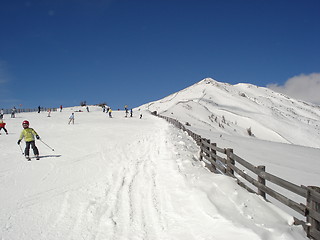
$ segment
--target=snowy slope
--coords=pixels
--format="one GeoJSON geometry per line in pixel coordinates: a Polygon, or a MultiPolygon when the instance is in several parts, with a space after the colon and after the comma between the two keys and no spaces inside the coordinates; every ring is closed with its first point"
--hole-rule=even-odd
{"type": "Polygon", "coordinates": [[[175,118],[183,122],[187,122],[191,123],[193,129],[200,129],[212,131],[235,136],[244,136],[249,137],[247,129],[250,128],[255,138],[265,140],[299,145],[311,147],[320,148],[320,107],[290,98],[282,94],[273,91],[269,89],[248,84],[242,84],[232,85],[218,82],[210,78],[202,80],[198,83],[158,101],[143,105],[143,108],[152,111],[156,111],[160,114],[175,118]]]}
{"type": "MultiPolygon", "coordinates": [[[[319,186],[320,180],[320,166],[319,162],[320,150],[320,110],[318,106],[296,100],[275,92],[269,89],[247,84],[232,85],[218,82],[212,79],[205,79],[193,85],[160,100],[146,104],[141,107],[178,120],[182,123],[189,123],[187,127],[194,132],[214,142],[221,148],[232,148],[234,153],[256,166],[261,165],[266,166],[266,171],[298,185],[313,186],[319,186]],[[249,127],[255,136],[247,135],[249,127]]],[[[305,204],[305,200],[281,188],[277,190],[297,202],[305,204]]],[[[270,201],[296,217],[303,218],[273,198],[267,197],[270,201]]]]}
{"type": "Polygon", "coordinates": [[[52,112],[50,119],[46,113],[20,113],[14,120],[5,115],[9,135],[0,135],[0,239],[38,240],[65,239],[177,239],[264,239],[307,239],[301,227],[292,225],[292,217],[255,195],[250,194],[240,187],[230,178],[208,172],[197,160],[198,148],[192,139],[163,120],[143,112],[143,118],[139,119],[136,111],[133,118],[125,118],[123,111],[113,112],[114,118],[110,119],[98,108],[90,107],[91,112],[75,112],[75,125],[67,125],[70,112],[80,109],[76,107],[72,109],[65,109],[61,112],[52,112]],[[52,151],[39,141],[36,142],[42,156],[39,161],[35,160],[28,162],[24,159],[16,142],[22,129],[21,122],[27,118],[44,141],[56,150],[52,151]]]}

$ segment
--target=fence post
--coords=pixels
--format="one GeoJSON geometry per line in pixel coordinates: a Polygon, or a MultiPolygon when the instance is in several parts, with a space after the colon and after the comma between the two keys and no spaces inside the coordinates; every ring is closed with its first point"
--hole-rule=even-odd
{"type": "MultiPolygon", "coordinates": [[[[262,196],[265,200],[266,198],[266,193],[259,188],[258,189],[258,195],[262,196]]],[[[264,185],[265,187],[266,182],[264,178],[260,177],[258,173],[258,182],[264,185]]],[[[264,172],[265,172],[265,166],[259,165],[261,166],[257,166],[258,169],[264,172]]]]}
{"type": "Polygon", "coordinates": [[[200,153],[200,161],[204,160],[203,159],[202,154],[203,154],[202,145],[202,138],[199,139],[200,153]]]}
{"type": "MultiPolygon", "coordinates": [[[[215,168],[213,164],[212,163],[208,164],[210,163],[206,163],[206,167],[212,172],[215,172],[215,168]]],[[[209,147],[206,147],[206,148],[211,154],[212,149],[209,147]]],[[[207,153],[206,154],[207,156],[212,159],[212,155],[207,153]]],[[[209,145],[210,146],[210,139],[206,139],[206,141],[209,145]]]]}
{"type": "Polygon", "coordinates": [[[307,197],[307,208],[308,210],[306,216],[306,220],[310,225],[307,229],[307,236],[316,239],[320,239],[320,222],[311,216],[310,212],[312,211],[314,213],[311,215],[317,215],[319,218],[320,214],[320,198],[315,196],[315,192],[320,194],[320,187],[314,186],[308,186],[307,197]]]}
{"type": "Polygon", "coordinates": [[[204,162],[203,159],[202,154],[204,154],[208,157],[212,157],[208,153],[203,151],[204,148],[208,150],[209,151],[211,151],[210,147],[205,146],[204,147],[203,142],[207,142],[210,146],[210,141],[209,139],[201,138],[200,139],[200,161],[203,161],[203,163],[204,163],[206,168],[207,168],[212,172],[214,172],[214,170],[212,166],[214,166],[210,163],[209,165],[209,163],[205,161],[204,162]]]}
{"type": "MultiPolygon", "coordinates": [[[[212,154],[217,155],[216,154],[216,149],[215,151],[212,147],[211,150],[212,154]]],[[[217,162],[215,157],[212,156],[214,155],[209,156],[211,157],[212,161],[217,162]]],[[[218,145],[215,143],[211,143],[212,146],[215,147],[218,145]]],[[[212,165],[213,170],[216,171],[216,169],[215,165],[212,165]]]]}
{"type": "Polygon", "coordinates": [[[200,135],[196,135],[196,141],[199,146],[201,145],[201,136],[200,135]]]}
{"type": "Polygon", "coordinates": [[[231,158],[231,153],[233,153],[233,149],[228,148],[224,151],[226,151],[227,159],[227,165],[226,172],[232,176],[234,176],[234,172],[232,168],[229,166],[234,165],[235,165],[235,161],[231,158]]]}

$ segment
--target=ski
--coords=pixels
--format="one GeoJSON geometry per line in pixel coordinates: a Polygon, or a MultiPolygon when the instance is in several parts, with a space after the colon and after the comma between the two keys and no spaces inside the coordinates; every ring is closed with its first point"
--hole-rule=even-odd
{"type": "Polygon", "coordinates": [[[28,160],[26,161],[30,161],[34,159],[39,160],[42,158],[52,158],[61,157],[61,155],[43,155],[39,156],[39,155],[37,156],[30,156],[32,157],[28,156],[26,156],[24,157],[28,160]]]}
{"type": "Polygon", "coordinates": [[[33,159],[40,160],[41,157],[40,156],[36,156],[32,157],[27,156],[26,159],[28,159],[28,161],[32,161],[30,160],[33,159]]]}

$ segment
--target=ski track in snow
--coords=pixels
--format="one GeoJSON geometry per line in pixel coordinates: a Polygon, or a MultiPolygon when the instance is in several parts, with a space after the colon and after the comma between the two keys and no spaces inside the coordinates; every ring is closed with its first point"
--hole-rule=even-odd
{"type": "MultiPolygon", "coordinates": [[[[85,239],[170,239],[165,233],[168,226],[162,211],[164,202],[162,200],[164,192],[157,180],[157,165],[161,164],[161,161],[166,161],[163,169],[169,166],[167,162],[171,160],[169,151],[172,147],[166,138],[164,129],[168,126],[162,123],[158,130],[147,136],[141,135],[136,136],[137,140],[121,147],[115,148],[116,150],[111,153],[108,151],[101,152],[101,158],[105,160],[115,159],[117,165],[111,175],[107,176],[104,188],[104,197],[97,199],[93,199],[86,204],[81,206],[77,209],[78,216],[69,222],[69,235],[64,239],[74,239],[73,236],[77,234],[84,225],[93,227],[88,232],[91,236],[85,236],[85,239]]],[[[72,204],[75,200],[70,198],[70,194],[66,193],[57,218],[54,225],[56,225],[68,217],[68,213],[73,210],[72,204]]],[[[165,205],[170,205],[170,201],[166,201],[165,205]]],[[[88,188],[84,191],[90,191],[88,188]]],[[[166,206],[172,209],[174,207],[166,206]]]]}
{"type": "MultiPolygon", "coordinates": [[[[152,132],[146,136],[142,134],[135,136],[136,140],[127,144],[126,146],[114,146],[100,152],[100,158],[104,161],[112,161],[115,165],[112,172],[107,172],[103,182],[94,182],[94,184],[105,193],[98,192],[99,197],[95,197],[95,193],[90,191],[91,185],[87,187],[69,185],[62,188],[49,189],[36,194],[26,195],[23,201],[19,202],[19,208],[22,212],[26,209],[55,197],[63,200],[58,203],[54,213],[48,213],[52,217],[48,217],[50,220],[51,230],[46,234],[45,239],[51,239],[52,236],[63,236],[64,239],[75,239],[79,232],[83,232],[84,227],[88,227],[87,236],[80,236],[85,239],[161,239],[167,226],[161,211],[160,200],[161,189],[157,189],[157,185],[156,162],[164,158],[169,158],[167,150],[164,128],[167,124],[162,123],[156,133],[152,132]],[[82,198],[76,195],[88,194],[92,197],[85,203],[76,201],[82,198]],[[65,234],[62,230],[65,227],[65,234]]],[[[71,160],[69,163],[65,163],[63,167],[76,164],[82,161],[89,161],[90,157],[98,155],[90,153],[71,160]]],[[[41,181],[46,181],[50,176],[59,175],[61,166],[52,167],[41,177],[41,181]]],[[[34,165],[27,166],[23,164],[18,172],[33,171],[35,167],[34,165]]]]}
{"type": "MultiPolygon", "coordinates": [[[[191,138],[162,119],[151,116],[143,122],[138,119],[124,119],[115,113],[115,119],[107,119],[98,112],[81,116],[83,124],[102,120],[96,131],[84,132],[80,123],[62,130],[71,133],[65,135],[65,142],[76,142],[70,146],[60,143],[60,132],[56,133],[59,145],[54,148],[60,149],[59,158],[48,158],[29,162],[17,160],[8,168],[0,173],[0,182],[13,188],[12,193],[7,199],[5,208],[1,209],[0,239],[57,240],[55,239],[76,240],[82,239],[93,240],[111,239],[118,240],[161,240],[230,239],[230,237],[241,239],[271,239],[273,229],[269,230],[266,226],[259,226],[250,219],[243,225],[239,220],[234,221],[231,212],[236,212],[239,219],[249,216],[233,197],[223,192],[218,183],[212,182],[213,174],[204,169],[194,156],[198,153],[198,148],[191,138]],[[212,179],[202,183],[202,174],[208,174],[212,179]],[[214,199],[224,198],[219,205],[215,205],[214,199]],[[110,127],[120,130],[116,133],[108,131],[110,127]],[[227,208],[224,213],[225,206],[231,206],[231,211],[227,208]],[[260,231],[265,237],[260,238],[260,231]],[[223,227],[228,233],[221,231],[223,227]]],[[[229,184],[237,186],[230,178],[229,184]]]]}

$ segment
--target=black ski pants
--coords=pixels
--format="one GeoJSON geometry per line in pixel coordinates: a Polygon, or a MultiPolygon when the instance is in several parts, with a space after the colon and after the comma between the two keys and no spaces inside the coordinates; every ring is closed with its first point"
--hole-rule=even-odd
{"type": "Polygon", "coordinates": [[[2,128],[3,130],[4,128],[5,133],[8,133],[5,127],[0,127],[0,133],[2,128]]]}
{"type": "Polygon", "coordinates": [[[35,141],[29,141],[31,142],[26,142],[25,152],[25,156],[29,156],[30,145],[32,147],[34,155],[39,155],[39,153],[38,149],[35,144],[35,141]]]}

